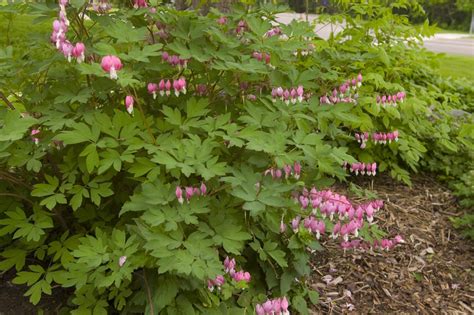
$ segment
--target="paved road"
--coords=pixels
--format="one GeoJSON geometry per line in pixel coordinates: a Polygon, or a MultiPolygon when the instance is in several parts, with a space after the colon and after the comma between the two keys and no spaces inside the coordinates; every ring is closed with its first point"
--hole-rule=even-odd
{"type": "Polygon", "coordinates": [[[470,38],[466,38],[466,36],[455,34],[438,34],[441,35],[458,35],[450,37],[442,36],[436,36],[432,38],[426,39],[424,42],[424,46],[429,50],[436,52],[454,54],[465,55],[470,56],[474,56],[474,39],[470,38]]]}
{"type": "MultiPolygon", "coordinates": [[[[436,34],[435,36],[424,40],[424,47],[434,52],[446,53],[463,55],[474,56],[474,40],[473,38],[463,34],[436,34]]],[[[325,25],[317,24],[315,27],[315,32],[321,37],[326,39],[330,37],[331,32],[340,32],[344,26],[343,24],[333,25],[325,25]]],[[[305,20],[305,14],[283,13],[277,16],[277,20],[282,23],[289,24],[294,19],[301,20],[305,20]]],[[[314,21],[318,16],[310,14],[308,18],[309,22],[314,21]]]]}

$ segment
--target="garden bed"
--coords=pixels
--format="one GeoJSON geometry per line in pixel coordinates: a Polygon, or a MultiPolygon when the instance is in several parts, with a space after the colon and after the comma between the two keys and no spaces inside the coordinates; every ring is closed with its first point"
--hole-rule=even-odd
{"type": "MultiPolygon", "coordinates": [[[[392,236],[400,233],[407,243],[398,246],[388,252],[359,252],[349,251],[344,255],[335,243],[331,242],[325,245],[328,250],[315,257],[313,271],[313,287],[320,292],[320,305],[315,309],[316,313],[339,313],[352,311],[359,314],[416,313],[448,314],[474,313],[474,279],[473,275],[474,249],[469,241],[462,239],[450,223],[449,217],[463,213],[456,205],[456,200],[448,190],[430,178],[422,177],[415,178],[412,189],[385,177],[375,179],[373,186],[378,196],[386,201],[385,206],[378,214],[378,225],[392,236]],[[322,278],[330,274],[334,284],[328,284],[322,278]]],[[[367,187],[372,183],[360,182],[361,187],[367,187]]]]}
{"type": "MultiPolygon", "coordinates": [[[[456,205],[456,200],[448,190],[430,178],[424,177],[415,178],[413,188],[409,188],[386,177],[376,177],[373,183],[363,179],[357,183],[362,187],[373,186],[375,194],[386,201],[385,206],[378,214],[377,218],[381,228],[392,236],[398,234],[402,235],[406,242],[388,252],[369,252],[365,253],[350,251],[345,254],[333,241],[323,245],[329,250],[315,254],[313,262],[313,274],[312,285],[320,294],[320,305],[314,309],[314,313],[339,313],[352,312],[361,314],[411,313],[472,313],[474,308],[474,280],[472,268],[474,253],[472,243],[462,239],[449,222],[449,217],[463,213],[456,205]],[[322,278],[329,279],[328,275],[332,276],[332,283],[328,284],[322,278]]],[[[37,309],[22,296],[27,288],[11,284],[11,272],[0,276],[0,314],[35,314],[37,309]]],[[[66,296],[64,291],[53,291],[53,296],[45,296],[39,306],[48,314],[56,314],[60,308],[66,304],[66,296]]],[[[345,186],[340,185],[338,191],[350,194],[345,186]]],[[[353,200],[362,201],[363,198],[354,197],[353,200]]]]}

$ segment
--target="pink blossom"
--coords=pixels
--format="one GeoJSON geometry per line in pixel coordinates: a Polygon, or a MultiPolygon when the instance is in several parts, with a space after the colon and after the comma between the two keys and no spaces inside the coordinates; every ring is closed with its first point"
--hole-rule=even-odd
{"type": "Polygon", "coordinates": [[[40,130],[38,129],[32,129],[31,131],[32,141],[37,145],[39,142],[39,138],[35,137],[34,136],[40,133],[40,130]]]}
{"type": "Polygon", "coordinates": [[[302,209],[306,209],[307,208],[309,204],[309,200],[308,198],[304,196],[300,196],[299,199],[300,204],[302,208],[302,209]]]}
{"type": "Polygon", "coordinates": [[[134,0],[134,8],[138,9],[139,8],[144,8],[148,7],[147,1],[145,0],[134,0]]]}
{"type": "Polygon", "coordinates": [[[294,177],[297,179],[299,179],[301,174],[301,164],[299,162],[295,162],[294,165],[294,177]]]}
{"type": "Polygon", "coordinates": [[[165,94],[166,85],[165,87],[165,81],[163,79],[159,82],[158,86],[159,94],[162,96],[166,95],[165,94]]]}
{"type": "Polygon", "coordinates": [[[227,17],[223,16],[221,17],[217,20],[217,23],[220,25],[225,25],[227,22],[227,17]]]}
{"type": "Polygon", "coordinates": [[[183,196],[183,192],[181,188],[182,187],[177,186],[176,189],[175,193],[179,203],[182,204],[183,204],[184,201],[183,196]]]}
{"type": "Polygon", "coordinates": [[[285,295],[281,300],[281,308],[283,312],[289,314],[288,311],[289,304],[287,299],[285,295]]]}
{"type": "Polygon", "coordinates": [[[122,65],[121,61],[118,57],[111,55],[109,55],[102,58],[101,65],[102,69],[110,74],[110,78],[113,79],[118,79],[117,72],[118,71],[122,69],[122,65]]]}
{"type": "Polygon", "coordinates": [[[167,80],[165,84],[165,93],[168,97],[170,95],[171,91],[171,84],[170,80],[167,80]]]}
{"type": "Polygon", "coordinates": [[[81,42],[77,42],[72,51],[72,55],[76,58],[78,63],[82,63],[84,61],[85,57],[85,45],[81,42]]]}
{"type": "Polygon", "coordinates": [[[193,187],[185,187],[185,191],[186,199],[189,203],[190,198],[193,196],[194,192],[194,191],[193,187]]]}
{"type": "Polygon", "coordinates": [[[200,187],[201,193],[202,195],[206,195],[207,189],[206,185],[203,183],[202,182],[200,187]]]}
{"type": "MultiPolygon", "coordinates": [[[[153,99],[156,99],[156,93],[158,89],[158,85],[154,83],[148,83],[147,87],[148,93],[153,95],[153,99]]],[[[164,81],[163,84],[164,86],[164,81]]]]}
{"type": "Polygon", "coordinates": [[[131,116],[133,113],[134,100],[133,96],[129,95],[127,95],[125,99],[125,106],[127,111],[131,116]]]}
{"type": "Polygon", "coordinates": [[[301,218],[298,216],[294,218],[291,222],[292,228],[295,233],[299,232],[298,231],[301,218]]]}
{"type": "Polygon", "coordinates": [[[119,263],[118,263],[121,268],[125,263],[127,259],[127,256],[121,256],[119,259],[119,263]]]}
{"type": "Polygon", "coordinates": [[[69,63],[71,60],[72,54],[74,47],[70,42],[66,40],[61,45],[61,49],[65,57],[66,57],[69,63]]]}
{"type": "Polygon", "coordinates": [[[231,259],[227,256],[224,261],[224,266],[226,274],[227,273],[229,273],[235,269],[235,267],[236,263],[234,258],[231,259]]]}
{"type": "Polygon", "coordinates": [[[284,168],[285,178],[287,178],[291,175],[292,169],[293,168],[289,165],[285,165],[284,168]]]}

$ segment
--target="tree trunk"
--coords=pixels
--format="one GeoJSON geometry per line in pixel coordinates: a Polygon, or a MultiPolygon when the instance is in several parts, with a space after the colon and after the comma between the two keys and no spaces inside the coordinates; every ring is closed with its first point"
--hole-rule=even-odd
{"type": "Polygon", "coordinates": [[[471,17],[470,32],[471,36],[474,32],[474,7],[471,11],[471,17]]]}
{"type": "Polygon", "coordinates": [[[221,12],[226,13],[230,13],[231,11],[232,6],[234,2],[233,0],[220,0],[216,5],[217,9],[221,12]]]}
{"type": "Polygon", "coordinates": [[[175,0],[175,9],[180,11],[185,10],[188,8],[187,3],[186,5],[186,0],[175,0]]]}

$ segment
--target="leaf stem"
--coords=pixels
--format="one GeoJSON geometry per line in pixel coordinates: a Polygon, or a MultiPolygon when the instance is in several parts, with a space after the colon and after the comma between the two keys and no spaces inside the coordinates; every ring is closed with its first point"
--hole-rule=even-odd
{"type": "Polygon", "coordinates": [[[13,197],[26,201],[32,205],[34,205],[34,203],[30,200],[27,198],[17,194],[13,193],[0,193],[0,196],[9,196],[13,197]]]}
{"type": "Polygon", "coordinates": [[[147,292],[147,296],[148,302],[150,306],[150,313],[153,315],[155,315],[154,308],[153,300],[152,297],[149,285],[147,280],[145,268],[143,270],[143,276],[146,292],[147,292]]]}
{"type": "Polygon", "coordinates": [[[3,92],[0,91],[0,97],[6,104],[11,110],[15,110],[16,108],[14,106],[3,93],[3,92]]]}

